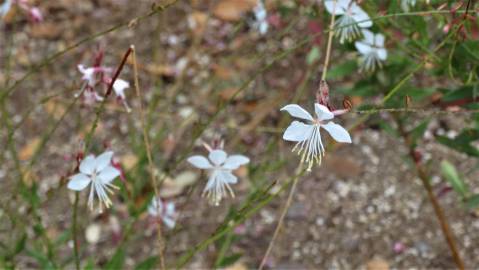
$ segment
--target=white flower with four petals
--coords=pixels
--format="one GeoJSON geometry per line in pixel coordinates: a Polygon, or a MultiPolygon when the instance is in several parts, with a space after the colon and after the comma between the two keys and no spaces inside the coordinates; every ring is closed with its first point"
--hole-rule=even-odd
{"type": "Polygon", "coordinates": [[[325,153],[325,150],[321,139],[320,128],[325,129],[331,136],[336,141],[344,143],[351,143],[351,138],[347,130],[341,126],[330,121],[326,121],[334,118],[334,114],[325,106],[318,103],[314,103],[316,118],[313,118],[313,116],[297,104],[289,104],[282,108],[281,111],[287,111],[291,116],[308,121],[308,124],[298,121],[293,121],[283,134],[283,140],[298,142],[293,149],[293,152],[297,150],[299,155],[301,155],[301,162],[307,162],[308,164],[307,170],[310,171],[315,161],[319,165],[325,153]]]}
{"type": "Polygon", "coordinates": [[[361,69],[370,72],[375,70],[376,66],[380,67],[382,66],[381,62],[386,60],[387,56],[387,52],[384,46],[385,39],[383,35],[379,33],[375,34],[368,30],[363,30],[363,40],[354,42],[356,48],[362,56],[361,60],[362,64],[361,69]]]}
{"type": "Polygon", "coordinates": [[[80,191],[86,188],[91,182],[90,192],[88,202],[89,207],[93,210],[93,204],[95,193],[99,200],[99,211],[102,212],[102,203],[107,208],[111,207],[112,203],[108,196],[107,192],[111,194],[113,193],[112,188],[117,189],[119,188],[111,183],[114,179],[120,175],[120,171],[111,165],[111,160],[113,155],[113,151],[107,151],[95,158],[93,154],[88,156],[80,163],[79,169],[80,173],[71,176],[67,186],[70,189],[76,191],[80,191]]]}
{"type": "Polygon", "coordinates": [[[177,215],[175,208],[175,206],[173,202],[169,202],[165,203],[160,199],[156,199],[156,197],[153,197],[148,207],[148,212],[151,216],[155,217],[159,216],[167,227],[171,229],[175,227],[177,215]]]}
{"type": "Polygon", "coordinates": [[[326,9],[330,14],[341,15],[341,17],[336,21],[335,26],[335,34],[340,38],[340,43],[344,43],[345,40],[350,41],[360,36],[361,34],[360,28],[368,28],[372,26],[372,22],[370,18],[366,12],[358,5],[354,1],[348,0],[337,0],[335,4],[333,0],[325,0],[324,2],[326,9]]]}
{"type": "Polygon", "coordinates": [[[225,151],[217,149],[210,151],[208,159],[202,156],[198,155],[188,158],[187,161],[197,168],[204,169],[209,171],[209,179],[205,187],[203,192],[214,205],[218,205],[223,197],[226,196],[227,190],[229,191],[232,197],[234,197],[234,193],[229,184],[237,184],[237,177],[231,173],[233,170],[237,169],[242,165],[249,163],[249,158],[242,155],[232,155],[228,157],[225,151]]]}

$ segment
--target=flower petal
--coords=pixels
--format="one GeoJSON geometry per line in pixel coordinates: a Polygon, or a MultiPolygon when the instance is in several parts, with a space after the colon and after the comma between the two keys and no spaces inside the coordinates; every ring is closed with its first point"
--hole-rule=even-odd
{"type": "Polygon", "coordinates": [[[298,121],[293,121],[283,134],[283,139],[287,141],[293,141],[297,142],[306,140],[310,135],[313,129],[313,125],[308,125],[298,121]]]}
{"type": "Polygon", "coordinates": [[[324,3],[327,11],[331,14],[340,15],[344,14],[351,0],[342,0],[336,1],[336,4],[335,4],[334,3],[334,0],[325,0],[324,3]],[[334,5],[336,6],[333,8],[334,5]]]}
{"type": "Polygon", "coordinates": [[[377,49],[378,58],[384,61],[385,60],[387,59],[387,53],[386,49],[382,48],[381,49],[377,49]]]}
{"type": "Polygon", "coordinates": [[[189,157],[187,160],[189,163],[198,168],[203,169],[211,169],[212,167],[212,166],[208,160],[204,157],[199,155],[194,155],[196,156],[189,157]]]}
{"type": "Polygon", "coordinates": [[[286,110],[291,116],[299,118],[306,120],[313,121],[313,117],[308,112],[298,105],[296,104],[289,104],[280,109],[280,111],[286,110]]]}
{"type": "Polygon", "coordinates": [[[80,173],[71,177],[69,183],[68,181],[67,187],[72,190],[78,191],[82,190],[86,187],[87,187],[91,180],[88,176],[82,173],[80,173]]]}
{"type": "Polygon", "coordinates": [[[369,45],[374,45],[375,40],[375,36],[374,33],[369,30],[365,29],[361,30],[363,37],[362,43],[363,42],[369,45]]]}
{"type": "Polygon", "coordinates": [[[82,160],[79,167],[79,171],[84,174],[91,175],[95,169],[96,161],[95,157],[93,155],[89,155],[84,159],[82,160]]]}
{"type": "Polygon", "coordinates": [[[218,176],[222,181],[222,182],[230,184],[236,184],[237,182],[237,177],[230,172],[226,171],[222,171],[220,172],[219,172],[218,176]]]}
{"type": "Polygon", "coordinates": [[[371,45],[368,44],[364,42],[360,41],[356,41],[355,44],[355,46],[359,53],[363,54],[361,55],[366,55],[370,53],[373,49],[372,49],[371,45]]]}
{"type": "Polygon", "coordinates": [[[156,197],[153,197],[149,205],[148,206],[148,213],[152,216],[157,216],[160,211],[161,214],[163,205],[161,201],[161,200],[156,199],[156,197]]]}
{"type": "Polygon", "coordinates": [[[216,165],[220,165],[224,163],[227,157],[227,153],[222,150],[216,149],[218,150],[214,150],[209,153],[209,158],[215,166],[216,165]]]}
{"type": "Polygon", "coordinates": [[[170,229],[174,228],[176,223],[175,220],[169,217],[163,217],[162,219],[166,226],[170,229]]]}
{"type": "Polygon", "coordinates": [[[341,126],[332,122],[330,122],[326,124],[320,126],[326,129],[333,139],[339,142],[346,143],[352,143],[351,138],[347,130],[345,129],[341,126]]]}
{"type": "Polygon", "coordinates": [[[383,34],[379,33],[375,34],[375,40],[374,45],[376,45],[378,47],[384,47],[385,38],[383,34]]]}
{"type": "Polygon", "coordinates": [[[358,22],[358,26],[362,28],[368,28],[372,26],[373,24],[368,15],[361,7],[354,2],[353,2],[351,6],[351,11],[353,19],[357,22],[358,22]]]}
{"type": "Polygon", "coordinates": [[[117,96],[122,98],[125,99],[124,89],[125,91],[125,89],[130,87],[130,86],[129,82],[126,81],[121,79],[116,79],[113,85],[113,88],[117,96]]]}
{"type": "Polygon", "coordinates": [[[325,106],[318,103],[315,103],[315,112],[319,120],[328,120],[334,118],[334,114],[325,106]]]}
{"type": "Polygon", "coordinates": [[[96,168],[97,172],[99,172],[101,171],[109,165],[110,165],[113,154],[113,152],[111,151],[107,151],[97,157],[96,160],[96,168]]]}
{"type": "Polygon", "coordinates": [[[233,155],[228,157],[222,167],[226,169],[233,170],[237,169],[238,168],[242,165],[246,164],[250,162],[249,158],[243,155],[233,155]]]}
{"type": "Polygon", "coordinates": [[[99,174],[98,176],[103,183],[105,184],[109,183],[114,179],[120,175],[120,171],[117,169],[111,166],[108,166],[102,170],[99,174]]]}

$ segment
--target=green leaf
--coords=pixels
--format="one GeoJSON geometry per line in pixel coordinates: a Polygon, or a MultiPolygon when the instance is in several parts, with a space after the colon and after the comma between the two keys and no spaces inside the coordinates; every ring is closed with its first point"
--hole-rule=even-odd
{"type": "Polygon", "coordinates": [[[243,254],[239,253],[232,254],[234,255],[224,257],[219,263],[217,267],[219,268],[223,268],[229,266],[233,264],[239,260],[243,254]]]}
{"type": "Polygon", "coordinates": [[[320,57],[320,51],[318,47],[319,46],[314,46],[310,51],[307,56],[306,59],[307,64],[310,65],[314,64],[320,57]]]}
{"type": "Polygon", "coordinates": [[[472,209],[476,209],[479,205],[479,194],[475,194],[473,195],[467,199],[466,204],[467,208],[472,209]]]}
{"type": "Polygon", "coordinates": [[[479,139],[479,130],[475,129],[464,129],[457,137],[453,139],[449,139],[448,137],[442,136],[437,136],[436,139],[439,142],[455,150],[466,154],[475,157],[479,157],[479,149],[471,144],[473,142],[479,139]]]}
{"type": "Polygon", "coordinates": [[[423,136],[423,135],[426,130],[429,123],[430,119],[427,119],[423,121],[410,132],[410,134],[412,141],[413,144],[416,144],[416,142],[419,138],[423,136]]]}
{"type": "Polygon", "coordinates": [[[457,172],[455,168],[452,164],[447,161],[444,160],[441,164],[442,173],[452,186],[453,188],[463,199],[467,197],[468,189],[466,185],[457,172]]]}
{"type": "Polygon", "coordinates": [[[114,270],[118,269],[122,269],[125,259],[125,251],[122,249],[124,248],[119,248],[116,252],[111,260],[105,265],[105,269],[110,269],[114,270]]]}
{"type": "Polygon", "coordinates": [[[331,79],[338,79],[346,76],[351,74],[355,74],[358,69],[357,63],[356,60],[352,60],[344,62],[338,65],[333,66],[329,71],[328,74],[328,78],[331,79]]]}
{"type": "Polygon", "coordinates": [[[153,256],[144,260],[138,264],[136,265],[135,270],[145,270],[154,269],[155,265],[156,265],[158,260],[158,256],[153,256]]]}

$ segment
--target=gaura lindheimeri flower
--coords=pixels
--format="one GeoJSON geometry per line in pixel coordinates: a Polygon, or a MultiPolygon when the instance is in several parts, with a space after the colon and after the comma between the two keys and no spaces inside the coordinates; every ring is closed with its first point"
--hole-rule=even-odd
{"type": "Polygon", "coordinates": [[[124,92],[125,90],[126,89],[130,87],[129,81],[128,83],[127,81],[117,78],[113,84],[113,89],[116,95],[118,100],[122,102],[128,112],[132,111],[131,110],[126,100],[126,96],[124,92]]]}
{"type": "Polygon", "coordinates": [[[293,141],[297,143],[293,149],[293,152],[297,150],[299,155],[301,155],[301,162],[307,162],[308,164],[307,170],[310,171],[315,161],[319,165],[325,153],[325,150],[321,139],[320,128],[325,129],[331,136],[336,141],[344,143],[351,143],[351,138],[347,130],[341,126],[330,121],[326,121],[334,118],[334,114],[325,106],[318,103],[314,103],[316,117],[311,116],[308,112],[298,105],[294,104],[287,105],[280,110],[283,111],[287,111],[291,116],[302,119],[307,121],[307,124],[299,121],[293,121],[283,134],[283,139],[287,141],[293,141]]]}
{"type": "Polygon", "coordinates": [[[255,21],[253,25],[259,32],[262,35],[266,34],[268,30],[269,26],[269,25],[267,21],[267,12],[262,1],[263,0],[259,0],[257,4],[253,10],[255,18],[255,21]]]}
{"type": "Polygon", "coordinates": [[[383,35],[379,33],[375,34],[368,30],[363,30],[364,40],[354,42],[356,48],[362,56],[361,60],[362,64],[361,69],[370,72],[375,70],[376,66],[381,67],[382,65],[382,61],[386,60],[387,56],[387,52],[384,47],[384,43],[385,39],[383,35]]]}
{"type": "Polygon", "coordinates": [[[151,216],[156,217],[160,217],[166,226],[170,228],[170,229],[175,227],[176,222],[177,214],[175,210],[175,206],[173,202],[169,202],[165,203],[159,198],[153,197],[148,207],[148,212],[151,216]]]}
{"type": "Polygon", "coordinates": [[[113,194],[112,188],[117,189],[119,188],[111,183],[114,179],[120,175],[120,171],[113,167],[111,164],[113,153],[112,151],[107,151],[95,158],[93,154],[88,156],[80,163],[79,169],[80,173],[71,176],[67,186],[70,189],[76,191],[80,191],[86,188],[91,182],[90,192],[88,202],[90,209],[93,209],[93,204],[95,193],[99,200],[99,211],[102,212],[102,203],[107,208],[111,207],[112,203],[108,196],[107,192],[113,194]]]}
{"type": "Polygon", "coordinates": [[[414,7],[416,4],[416,0],[401,0],[401,7],[404,11],[408,12],[409,11],[410,7],[414,7]]]}
{"type": "Polygon", "coordinates": [[[208,170],[209,172],[209,179],[205,187],[203,192],[213,205],[218,205],[223,197],[226,196],[227,190],[229,191],[232,197],[234,197],[234,193],[229,184],[237,184],[237,177],[231,173],[233,170],[237,169],[242,165],[249,163],[249,158],[242,155],[232,155],[228,157],[226,152],[218,149],[210,151],[209,156],[208,155],[209,160],[203,156],[197,155],[191,157],[187,159],[189,163],[198,168],[208,170]]]}
{"type": "Polygon", "coordinates": [[[96,73],[99,72],[98,68],[94,67],[85,67],[84,65],[80,64],[77,66],[78,70],[82,73],[82,80],[87,82],[87,84],[88,86],[93,88],[96,85],[97,81],[96,77],[96,73]]]}
{"type": "Polygon", "coordinates": [[[360,36],[361,34],[360,28],[368,28],[372,26],[372,22],[369,17],[367,13],[353,1],[349,0],[337,0],[335,4],[333,0],[325,0],[324,2],[327,11],[331,14],[342,15],[340,18],[338,18],[335,24],[335,33],[340,39],[340,43],[344,43],[345,40],[350,41],[360,36]]]}
{"type": "Polygon", "coordinates": [[[8,14],[11,8],[12,4],[12,0],[5,0],[0,6],[0,17],[3,18],[8,14]]]}

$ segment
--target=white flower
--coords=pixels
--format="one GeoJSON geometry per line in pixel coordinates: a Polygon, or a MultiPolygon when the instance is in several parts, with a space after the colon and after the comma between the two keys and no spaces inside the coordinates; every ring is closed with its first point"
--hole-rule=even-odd
{"type": "Polygon", "coordinates": [[[415,6],[417,1],[415,0],[401,0],[401,7],[404,11],[408,12],[410,7],[414,7],[415,6]]]}
{"type": "Polygon", "coordinates": [[[90,67],[86,68],[84,65],[80,64],[77,66],[79,71],[83,74],[82,79],[83,80],[87,82],[88,86],[93,88],[95,85],[97,81],[95,75],[96,71],[97,72],[96,68],[92,67],[90,67]]]}
{"type": "Polygon", "coordinates": [[[113,90],[114,90],[116,95],[122,99],[125,99],[126,97],[124,93],[124,90],[130,87],[129,81],[128,83],[127,81],[120,79],[116,79],[113,85],[113,90]]]}
{"type": "Polygon", "coordinates": [[[205,169],[209,171],[209,179],[205,187],[203,192],[214,205],[219,205],[221,199],[227,194],[226,188],[230,193],[233,198],[234,194],[229,184],[233,184],[237,183],[237,177],[232,174],[232,170],[238,169],[242,165],[249,163],[249,158],[242,155],[232,155],[228,157],[226,153],[222,150],[212,150],[209,154],[208,159],[202,156],[197,155],[189,158],[186,160],[194,166],[201,169],[205,169]]]}
{"type": "Polygon", "coordinates": [[[383,35],[379,33],[375,34],[368,30],[363,30],[364,40],[354,42],[356,48],[362,56],[362,69],[368,71],[375,71],[376,66],[380,67],[382,66],[381,61],[386,60],[387,56],[387,52],[384,47],[384,43],[385,39],[383,35]]]}
{"type": "Polygon", "coordinates": [[[112,203],[108,196],[107,191],[111,194],[113,193],[112,188],[119,189],[111,183],[114,179],[120,175],[120,171],[111,165],[111,160],[113,155],[113,151],[107,151],[95,158],[92,154],[88,156],[80,163],[79,169],[80,173],[73,175],[68,183],[67,187],[72,190],[79,191],[84,190],[91,182],[90,192],[88,202],[89,207],[93,209],[94,194],[95,192],[99,200],[99,210],[102,211],[102,203],[108,208],[112,205],[112,203]]]}
{"type": "Polygon", "coordinates": [[[333,0],[325,0],[324,2],[327,11],[331,14],[342,15],[335,23],[335,33],[340,39],[340,43],[343,43],[345,40],[350,41],[360,36],[361,35],[360,28],[368,28],[372,26],[372,22],[366,12],[354,2],[350,0],[337,0],[335,4],[333,0]]]}
{"type": "Polygon", "coordinates": [[[253,11],[256,19],[253,25],[259,32],[262,35],[266,34],[268,30],[269,26],[267,20],[267,12],[262,1],[260,0],[259,0],[253,11]]]}
{"type": "Polygon", "coordinates": [[[130,85],[127,81],[120,79],[116,79],[113,85],[113,90],[114,90],[117,97],[123,104],[125,107],[127,112],[131,112],[131,109],[128,104],[126,100],[126,97],[124,92],[125,90],[126,89],[130,87],[130,85]]]}
{"type": "Polygon", "coordinates": [[[151,216],[156,217],[160,216],[166,226],[170,228],[170,229],[175,227],[177,214],[176,215],[175,206],[173,202],[167,202],[165,208],[164,204],[165,205],[160,198],[156,199],[156,197],[153,197],[148,207],[148,212],[151,216]]]}
{"type": "Polygon", "coordinates": [[[7,0],[1,5],[0,6],[0,17],[2,18],[6,16],[10,10],[12,5],[12,0],[7,0]]]}
{"type": "Polygon", "coordinates": [[[324,147],[322,143],[320,132],[320,128],[324,128],[336,141],[346,143],[351,143],[351,138],[347,130],[341,126],[330,121],[326,123],[326,120],[334,119],[334,114],[325,106],[318,103],[314,103],[316,118],[313,118],[308,112],[298,105],[294,104],[287,105],[281,109],[287,111],[291,116],[305,120],[309,123],[308,124],[298,121],[293,121],[283,135],[283,140],[298,142],[292,151],[298,150],[298,154],[301,155],[301,162],[307,161],[308,165],[308,171],[310,171],[315,161],[319,165],[325,153],[324,147]]]}

